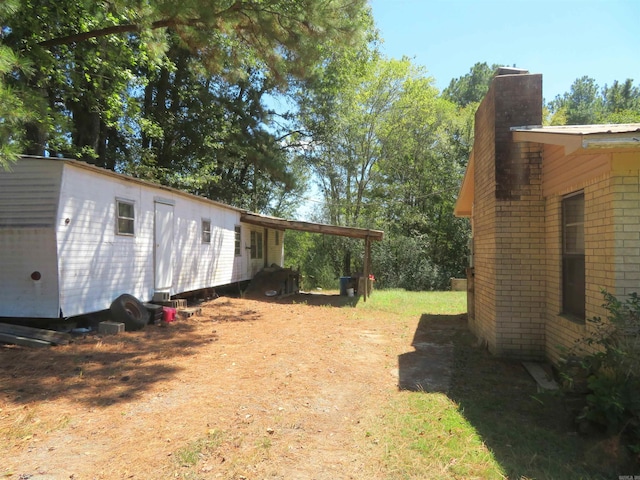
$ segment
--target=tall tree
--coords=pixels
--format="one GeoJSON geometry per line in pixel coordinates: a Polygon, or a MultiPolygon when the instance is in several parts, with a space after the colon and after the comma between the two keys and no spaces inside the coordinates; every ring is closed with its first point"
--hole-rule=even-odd
{"type": "MultiPolygon", "coordinates": [[[[336,59],[335,72],[320,96],[311,91],[312,100],[302,102],[302,120],[312,135],[310,146],[304,151],[325,198],[326,206],[324,220],[340,224],[381,228],[388,232],[388,240],[378,247],[376,256],[378,260],[397,258],[398,245],[415,245],[411,263],[406,263],[406,256],[380,278],[385,286],[401,286],[414,289],[442,287],[446,279],[463,269],[464,256],[459,254],[466,249],[468,226],[453,217],[453,205],[464,169],[471,125],[467,109],[461,108],[441,97],[426,73],[406,59],[389,61],[373,51],[365,50],[358,55],[336,59]]],[[[353,266],[358,267],[355,254],[358,247],[347,242],[331,242],[331,247],[343,250],[343,265],[334,265],[335,274],[349,273],[353,266]]]]}
{"type": "Polygon", "coordinates": [[[615,80],[611,86],[605,85],[602,90],[604,116],[602,120],[607,123],[636,123],[640,122],[640,86],[633,85],[633,79],[630,78],[621,83],[615,80]]]}
{"type": "MultiPolygon", "coordinates": [[[[178,2],[163,0],[147,0],[134,6],[124,0],[114,0],[106,4],[87,0],[61,0],[53,4],[47,0],[10,1],[12,8],[2,8],[0,41],[38,67],[32,74],[14,69],[3,78],[14,86],[26,87],[38,101],[30,102],[33,121],[24,125],[25,151],[31,153],[51,152],[76,155],[113,169],[119,158],[127,155],[126,120],[138,112],[128,97],[147,83],[147,79],[136,76],[146,68],[151,72],[176,37],[182,46],[197,54],[197,59],[210,75],[232,82],[247,81],[256,72],[275,88],[284,89],[290,78],[311,78],[321,67],[324,52],[350,43],[360,35],[363,19],[370,15],[365,0],[298,1],[270,0],[255,1],[197,0],[178,2]]],[[[21,137],[13,127],[13,139],[21,137]]]]}
{"type": "Polygon", "coordinates": [[[640,122],[640,86],[633,86],[633,79],[628,79],[622,83],[616,80],[612,85],[599,88],[594,79],[587,76],[584,76],[575,80],[569,91],[557,97],[547,105],[550,113],[550,123],[554,125],[566,125],[609,123],[629,123],[640,122]]]}
{"type": "Polygon", "coordinates": [[[551,124],[585,125],[597,123],[602,114],[602,101],[598,94],[599,88],[594,79],[587,76],[583,76],[575,81],[572,85],[569,92],[562,95],[558,95],[550,104],[550,108],[553,114],[551,124]]]}
{"type": "Polygon", "coordinates": [[[487,92],[493,78],[497,70],[500,66],[496,64],[489,65],[485,62],[478,62],[472,66],[468,74],[451,80],[448,87],[443,92],[443,96],[462,107],[472,104],[478,103],[483,99],[487,92]]]}

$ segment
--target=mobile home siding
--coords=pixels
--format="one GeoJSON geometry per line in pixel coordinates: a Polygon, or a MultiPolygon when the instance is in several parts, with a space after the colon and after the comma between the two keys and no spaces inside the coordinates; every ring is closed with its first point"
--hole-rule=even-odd
{"type": "Polygon", "coordinates": [[[113,299],[123,293],[129,293],[144,301],[150,300],[153,295],[154,270],[153,247],[154,206],[152,189],[120,178],[98,175],[93,171],[81,168],[69,163],[65,165],[60,198],[60,213],[56,227],[60,282],[60,296],[62,312],[66,317],[107,308],[113,299]],[[116,235],[116,198],[134,203],[135,219],[133,236],[116,235]]]}
{"type": "Polygon", "coordinates": [[[11,166],[11,170],[0,169],[0,218],[0,228],[11,227],[52,227],[55,221],[62,171],[62,165],[55,162],[39,162],[35,163],[20,161],[11,166]]]}
{"type": "Polygon", "coordinates": [[[108,308],[112,301],[122,293],[131,294],[143,301],[151,301],[159,277],[172,295],[248,280],[263,267],[266,254],[271,263],[282,264],[282,246],[274,246],[275,231],[240,223],[242,210],[172,189],[156,185],[72,160],[32,157],[22,157],[10,172],[0,172],[0,309],[0,316],[43,317],[73,316],[108,308]],[[133,233],[118,234],[118,201],[133,205],[133,233]],[[261,232],[266,242],[261,259],[251,259],[250,234],[252,230],[261,232]],[[240,254],[235,253],[235,227],[241,227],[240,254]],[[203,241],[203,220],[209,221],[210,241],[203,241]],[[162,228],[156,229],[157,218],[163,219],[162,228]]]}
{"type": "Polygon", "coordinates": [[[200,289],[211,286],[227,284],[247,279],[242,273],[240,264],[236,265],[234,254],[235,233],[234,228],[239,221],[239,213],[210,205],[204,202],[193,202],[188,204],[181,202],[176,202],[175,212],[176,224],[175,232],[174,293],[200,289]],[[202,218],[211,219],[211,243],[202,243],[202,218]]]}
{"type": "Polygon", "coordinates": [[[207,201],[183,196],[176,192],[160,190],[151,186],[132,182],[125,178],[103,177],[69,163],[66,170],[61,203],[61,215],[58,227],[62,301],[64,315],[75,315],[82,312],[99,310],[122,293],[129,293],[147,302],[154,294],[154,249],[158,239],[154,239],[155,205],[159,200],[173,206],[173,232],[171,284],[170,295],[226,284],[251,278],[234,257],[234,228],[239,222],[240,212],[207,201]],[[131,236],[116,235],[116,199],[133,202],[135,211],[135,234],[131,236]],[[202,243],[202,219],[211,219],[211,243],[202,243]],[[65,218],[72,218],[69,224],[65,224],[65,218]],[[71,224],[78,228],[67,228],[71,224]]]}
{"type": "Polygon", "coordinates": [[[57,260],[53,227],[56,216],[62,171],[62,165],[53,163],[45,165],[38,165],[27,162],[18,162],[12,166],[10,171],[0,169],[0,283],[0,316],[13,317],[59,317],[57,260]]]}

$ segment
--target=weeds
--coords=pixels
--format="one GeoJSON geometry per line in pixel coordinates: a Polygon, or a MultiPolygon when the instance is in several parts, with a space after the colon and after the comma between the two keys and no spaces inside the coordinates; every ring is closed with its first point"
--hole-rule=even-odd
{"type": "Polygon", "coordinates": [[[224,434],[219,430],[211,430],[206,437],[198,439],[189,443],[188,445],[178,450],[175,454],[176,461],[180,466],[189,467],[195,466],[199,462],[201,458],[211,455],[215,449],[219,447],[223,442],[224,434]]]}
{"type": "Polygon", "coordinates": [[[622,438],[628,448],[635,453],[640,453],[640,299],[636,293],[631,294],[624,302],[607,292],[603,291],[605,301],[604,306],[608,313],[606,321],[598,316],[588,320],[591,335],[578,342],[566,356],[563,377],[569,380],[570,387],[574,389],[581,379],[586,379],[586,406],[580,413],[578,419],[586,421],[605,429],[608,435],[622,438]]]}

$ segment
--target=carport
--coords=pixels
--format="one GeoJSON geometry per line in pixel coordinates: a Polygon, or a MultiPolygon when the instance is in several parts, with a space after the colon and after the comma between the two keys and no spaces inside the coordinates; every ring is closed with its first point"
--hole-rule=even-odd
{"type": "Polygon", "coordinates": [[[285,230],[293,230],[354,238],[364,240],[365,244],[364,252],[363,271],[364,279],[366,283],[364,290],[364,300],[366,302],[370,285],[369,280],[371,269],[371,241],[382,241],[384,232],[379,230],[366,229],[362,228],[331,225],[312,222],[289,220],[257,214],[255,213],[246,212],[241,214],[241,221],[245,223],[274,229],[285,230]]]}

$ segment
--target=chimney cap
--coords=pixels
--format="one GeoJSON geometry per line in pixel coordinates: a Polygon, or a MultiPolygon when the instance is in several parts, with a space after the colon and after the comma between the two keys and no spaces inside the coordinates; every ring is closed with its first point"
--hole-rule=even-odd
{"type": "Polygon", "coordinates": [[[529,70],[519,68],[511,67],[499,67],[496,72],[496,76],[509,75],[529,74],[529,70]]]}

